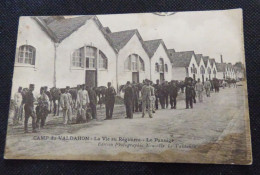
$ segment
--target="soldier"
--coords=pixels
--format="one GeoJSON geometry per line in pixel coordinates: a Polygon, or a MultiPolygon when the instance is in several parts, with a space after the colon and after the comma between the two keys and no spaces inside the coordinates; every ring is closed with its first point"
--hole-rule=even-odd
{"type": "Polygon", "coordinates": [[[187,82],[185,90],[186,100],[186,109],[193,108],[193,98],[194,86],[193,88],[192,83],[190,77],[188,80],[187,78],[187,82]]]}
{"type": "Polygon", "coordinates": [[[132,111],[133,107],[134,93],[132,86],[131,86],[129,81],[128,80],[124,88],[125,91],[124,96],[124,102],[126,109],[126,118],[131,119],[133,118],[133,109],[132,111]]]}
{"type": "Polygon", "coordinates": [[[48,91],[48,87],[46,86],[45,85],[44,90],[45,94],[48,96],[49,100],[49,106],[48,107],[49,113],[51,113],[52,105],[51,101],[52,103],[52,97],[50,91],[48,91]]]}
{"type": "Polygon", "coordinates": [[[152,118],[151,107],[151,99],[150,99],[153,94],[154,96],[154,92],[152,91],[153,89],[151,87],[149,82],[147,81],[149,80],[146,80],[144,86],[143,86],[141,91],[142,97],[142,118],[144,118],[146,111],[147,105],[148,107],[148,113],[150,118],[152,118]]]}
{"type": "Polygon", "coordinates": [[[159,92],[160,84],[158,79],[157,78],[156,83],[154,86],[155,94],[155,106],[156,110],[158,110],[158,106],[159,100],[158,101],[159,97],[159,92]]]}
{"type": "Polygon", "coordinates": [[[14,98],[14,102],[15,114],[13,120],[13,125],[19,124],[18,123],[19,119],[22,118],[22,105],[23,107],[22,103],[23,99],[22,92],[22,87],[19,87],[18,90],[19,91],[15,93],[14,98]]]}
{"type": "Polygon", "coordinates": [[[176,109],[176,105],[177,103],[176,99],[178,94],[178,89],[175,81],[172,80],[170,85],[169,90],[170,99],[171,109],[176,109]]]}
{"type": "Polygon", "coordinates": [[[35,121],[36,119],[34,107],[34,103],[35,99],[33,94],[34,88],[34,84],[30,84],[29,87],[29,89],[25,96],[25,104],[24,106],[25,114],[24,129],[25,133],[28,133],[28,123],[29,117],[32,117],[32,132],[34,133],[38,132],[36,130],[36,121],[35,121]]]}
{"type": "Polygon", "coordinates": [[[36,108],[36,117],[37,115],[36,126],[38,127],[44,128],[45,122],[49,112],[49,99],[48,97],[45,93],[45,89],[46,88],[42,87],[40,89],[40,94],[38,98],[37,99],[38,104],[36,108]],[[41,122],[40,127],[39,125],[40,121],[41,122]]]}
{"type": "Polygon", "coordinates": [[[160,86],[159,84],[158,93],[160,104],[162,109],[165,109],[165,101],[164,88],[164,84],[163,82],[160,86]]]}
{"type": "Polygon", "coordinates": [[[107,85],[108,87],[105,92],[105,102],[106,112],[106,116],[105,120],[110,120],[112,119],[114,106],[115,100],[116,91],[115,90],[111,85],[111,81],[110,83],[109,81],[107,85]]]}
{"type": "Polygon", "coordinates": [[[204,86],[206,93],[207,97],[210,97],[210,94],[211,84],[210,82],[207,77],[206,80],[204,84],[204,86]]]}
{"type": "Polygon", "coordinates": [[[197,91],[198,99],[199,97],[199,102],[203,102],[203,89],[204,91],[203,85],[200,81],[200,79],[198,79],[198,81],[195,86],[195,90],[197,91]]]}
{"type": "Polygon", "coordinates": [[[137,84],[136,85],[135,81],[133,81],[133,86],[132,86],[134,95],[133,100],[133,112],[139,112],[138,100],[139,98],[139,90],[137,84]]]}
{"type": "Polygon", "coordinates": [[[192,100],[193,98],[193,103],[196,103],[196,93],[195,89],[196,81],[192,79],[191,78],[193,89],[193,95],[192,100]]]}
{"type": "Polygon", "coordinates": [[[152,91],[150,99],[151,103],[152,114],[153,113],[155,113],[155,109],[156,111],[155,106],[155,97],[156,99],[155,94],[155,89],[153,85],[153,83],[154,82],[150,81],[149,82],[151,89],[151,93],[152,91]]]}
{"type": "Polygon", "coordinates": [[[168,81],[165,81],[163,84],[163,94],[164,98],[163,99],[165,100],[164,105],[165,103],[165,107],[167,110],[169,103],[168,101],[169,97],[169,86],[168,81]]]}
{"type": "Polygon", "coordinates": [[[97,103],[97,96],[94,90],[88,86],[86,88],[88,92],[89,98],[89,105],[91,109],[91,114],[93,119],[97,119],[97,111],[96,107],[97,103]]]}

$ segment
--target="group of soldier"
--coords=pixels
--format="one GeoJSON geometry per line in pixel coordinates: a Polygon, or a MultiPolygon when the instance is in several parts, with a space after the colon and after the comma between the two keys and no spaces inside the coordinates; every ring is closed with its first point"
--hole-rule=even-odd
{"type": "MultiPolygon", "coordinates": [[[[213,83],[207,79],[202,83],[199,78],[197,82],[188,76],[184,82],[180,82],[172,80],[171,82],[157,80],[155,84],[151,81],[147,79],[142,82],[144,83],[130,83],[129,81],[121,87],[124,92],[124,102],[126,110],[126,119],[133,119],[133,112],[142,112],[142,117],[145,117],[147,111],[150,118],[153,118],[153,113],[159,109],[159,103],[162,110],[169,107],[169,103],[171,109],[176,109],[178,92],[181,89],[182,94],[185,87],[185,95],[186,109],[193,108],[193,103],[196,103],[196,95],[201,103],[203,101],[203,91],[205,90],[207,97],[210,97],[210,93],[213,89],[213,83]]],[[[59,106],[54,101],[54,113],[61,107],[63,115],[63,124],[67,125],[72,123],[72,114],[76,115],[76,123],[87,122],[92,119],[97,119],[97,95],[94,89],[84,84],[78,85],[74,95],[70,92],[71,89],[68,85],[66,88],[58,90],[59,98],[59,106]]],[[[44,128],[46,119],[52,108],[51,106],[53,97],[47,87],[41,87],[39,96],[35,97],[33,93],[34,89],[34,85],[30,83],[29,88],[26,92],[22,92],[22,87],[19,87],[18,91],[14,96],[14,104],[15,110],[14,125],[22,116],[23,110],[24,108],[24,130],[26,134],[28,131],[28,119],[32,117],[32,132],[37,132],[37,128],[44,128]],[[36,108],[34,110],[34,103],[37,102],[36,108]]],[[[104,100],[106,112],[106,116],[105,120],[111,120],[113,117],[113,113],[116,96],[117,95],[116,90],[112,87],[110,82],[108,82],[104,95],[104,100]]],[[[215,92],[219,92],[219,82],[214,85],[215,92]]]]}

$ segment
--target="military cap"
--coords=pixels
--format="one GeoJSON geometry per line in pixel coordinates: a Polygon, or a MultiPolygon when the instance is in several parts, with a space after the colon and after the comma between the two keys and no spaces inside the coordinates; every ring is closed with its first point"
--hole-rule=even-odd
{"type": "Polygon", "coordinates": [[[35,85],[33,84],[31,84],[30,83],[29,88],[35,87],[35,85]]]}

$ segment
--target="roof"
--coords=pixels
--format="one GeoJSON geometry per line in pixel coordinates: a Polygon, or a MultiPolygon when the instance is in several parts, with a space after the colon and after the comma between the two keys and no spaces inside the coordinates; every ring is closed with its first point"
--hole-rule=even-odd
{"type": "Polygon", "coordinates": [[[226,64],[227,63],[216,63],[216,67],[218,72],[225,72],[226,64]]]}
{"type": "Polygon", "coordinates": [[[109,27],[104,27],[104,29],[107,33],[111,33],[111,31],[109,27]]]}
{"type": "Polygon", "coordinates": [[[190,63],[192,56],[193,55],[195,55],[194,51],[185,51],[181,52],[171,52],[172,55],[170,55],[170,59],[174,67],[188,67],[190,63]]]}
{"type": "Polygon", "coordinates": [[[93,15],[89,15],[87,16],[82,16],[73,18],[63,19],[54,20],[54,21],[48,24],[47,24],[49,28],[53,31],[56,36],[59,42],[63,40],[73,33],[75,31],[86,23],[86,21],[94,17],[93,15]]]}
{"type": "Polygon", "coordinates": [[[133,36],[135,34],[136,34],[137,29],[133,29],[133,30],[120,31],[120,32],[109,33],[108,35],[111,39],[114,47],[118,50],[122,49],[128,42],[133,36]]]}
{"type": "Polygon", "coordinates": [[[152,57],[157,50],[161,43],[168,57],[170,58],[170,56],[168,52],[168,50],[163,40],[161,39],[155,39],[157,40],[152,40],[144,41],[144,45],[146,49],[146,51],[151,59],[152,57]]]}
{"type": "Polygon", "coordinates": [[[216,63],[214,58],[213,58],[209,59],[209,61],[212,68],[215,62],[216,63]]]}
{"type": "Polygon", "coordinates": [[[154,40],[144,41],[144,44],[148,53],[149,57],[152,57],[158,48],[161,43],[162,40],[160,39],[156,39],[158,40],[154,40]]]}
{"type": "Polygon", "coordinates": [[[93,19],[104,36],[115,52],[117,52],[113,46],[112,42],[106,30],[95,15],[84,15],[86,16],[82,16],[71,18],[67,18],[67,19],[62,16],[45,16],[33,17],[40,25],[43,29],[54,41],[55,42],[59,42],[59,43],[69,36],[78,29],[85,24],[87,20],[93,19]]]}
{"type": "Polygon", "coordinates": [[[209,56],[203,56],[202,58],[204,62],[205,66],[206,67],[207,67],[207,63],[208,63],[209,56]]]}
{"type": "Polygon", "coordinates": [[[196,54],[195,57],[197,64],[199,65],[201,60],[203,56],[202,54],[196,54]]]}

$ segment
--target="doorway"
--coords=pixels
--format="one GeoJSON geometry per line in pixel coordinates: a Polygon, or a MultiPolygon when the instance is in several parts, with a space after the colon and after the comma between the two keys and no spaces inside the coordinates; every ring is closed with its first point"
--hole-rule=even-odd
{"type": "Polygon", "coordinates": [[[86,70],[85,82],[86,86],[93,87],[97,87],[97,71],[95,70],[86,70]]]}
{"type": "Polygon", "coordinates": [[[139,83],[139,72],[132,72],[132,82],[139,83]]]}
{"type": "Polygon", "coordinates": [[[160,82],[161,84],[164,80],[164,73],[160,73],[160,82]]]}

